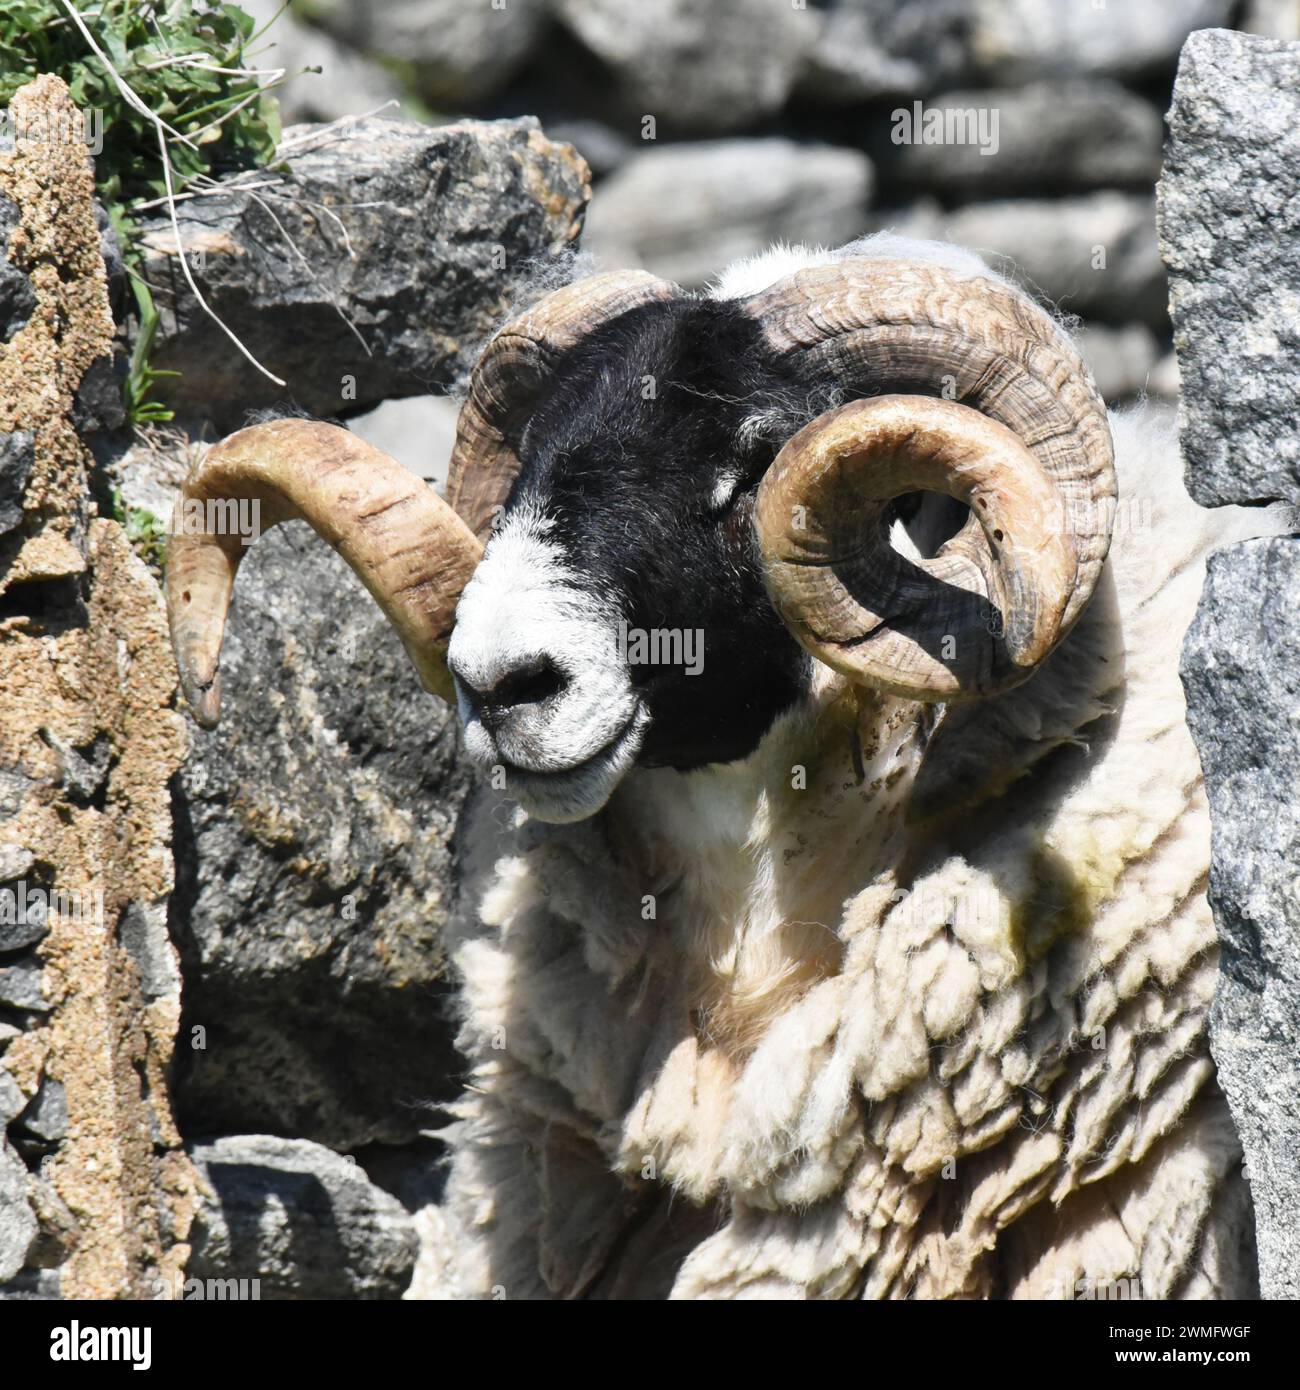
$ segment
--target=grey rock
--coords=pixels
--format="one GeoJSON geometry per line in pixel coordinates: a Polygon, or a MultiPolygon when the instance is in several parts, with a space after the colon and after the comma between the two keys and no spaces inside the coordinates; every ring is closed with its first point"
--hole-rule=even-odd
{"type": "Polygon", "coordinates": [[[532,55],[546,27],[549,0],[508,0],[508,4],[468,3],[464,0],[386,0],[380,5],[367,0],[312,0],[311,18],[348,46],[401,63],[424,100],[437,110],[460,110],[499,91],[532,55]]]}
{"type": "Polygon", "coordinates": [[[12,817],[18,814],[25,800],[28,789],[32,784],[30,779],[19,773],[0,767],[0,813],[7,817],[12,817]]]}
{"type": "Polygon", "coordinates": [[[1130,399],[1150,389],[1150,382],[1159,354],[1158,343],[1153,333],[1143,325],[1133,324],[1118,328],[1088,323],[1080,327],[1077,340],[1082,356],[1092,373],[1098,389],[1107,402],[1118,402],[1130,399]]]}
{"type": "Polygon", "coordinates": [[[1081,0],[972,0],[969,39],[973,62],[986,74],[999,82],[1018,83],[1048,76],[1091,75],[1138,77],[1172,68],[1186,37],[1194,30],[1229,22],[1237,0],[1161,0],[1157,3],[1111,3],[1101,6],[1081,0]]]}
{"type": "Polygon", "coordinates": [[[121,247],[107,210],[102,202],[96,197],[93,206],[95,221],[100,233],[100,249],[104,262],[110,297],[114,301],[120,292],[125,291],[127,274],[121,247]]]}
{"type": "Polygon", "coordinates": [[[64,1262],[76,1247],[80,1234],[77,1220],[50,1182],[31,1174],[28,1185],[29,1201],[39,1229],[27,1253],[26,1264],[33,1269],[47,1270],[56,1268],[64,1262]]]}
{"type": "Polygon", "coordinates": [[[11,1279],[24,1267],[30,1246],[37,1234],[37,1221],[28,1199],[28,1173],[24,1163],[0,1134],[0,1285],[11,1279]]]}
{"type": "Polygon", "coordinates": [[[0,192],[0,341],[8,342],[29,319],[36,306],[36,295],[28,276],[10,262],[8,252],[10,237],[21,221],[18,206],[6,195],[0,192]]]}
{"type": "Polygon", "coordinates": [[[145,269],[164,317],[153,366],[182,372],[161,393],[186,416],[211,419],[220,431],[239,426],[252,409],[291,402],[319,416],[354,412],[388,398],[448,389],[466,375],[482,340],[508,310],[515,285],[536,266],[564,252],[578,233],[589,192],[586,166],[570,147],[550,143],[533,119],[439,126],[370,118],[347,127],[291,127],[282,143],[277,186],[246,190],[228,179],[221,193],[180,205],[181,237],[207,301],[264,366],[288,382],[282,391],[250,365],[194,300],[178,267],[173,232],[165,216],[144,230],[145,269]]]}
{"type": "Polygon", "coordinates": [[[133,901],[123,913],[118,926],[119,939],[134,961],[140,973],[141,989],[149,1002],[162,998],[176,998],[180,995],[181,982],[174,950],[169,939],[165,908],[160,904],[144,904],[133,901]]]}
{"type": "Polygon", "coordinates": [[[1294,715],[1300,704],[1300,541],[1286,537],[1246,542],[1212,557],[1199,613],[1188,632],[1181,663],[1189,723],[1201,757],[1211,806],[1213,841],[1210,892],[1221,942],[1220,980],[1211,1016],[1211,1046],[1245,1151],[1256,1217],[1262,1295],[1267,1298],[1300,1299],[1300,1050],[1300,885],[1294,871],[1300,859],[1300,733],[1294,715]]]}
{"type": "Polygon", "coordinates": [[[375,1186],[360,1165],[314,1143],[257,1135],[237,1135],[191,1146],[190,1155],[214,1190],[217,1200],[203,1202],[191,1235],[193,1251],[186,1273],[190,1279],[259,1279],[262,1299],[396,1299],[410,1281],[418,1245],[410,1217],[396,1199],[375,1186]]]}
{"type": "Polygon", "coordinates": [[[1161,247],[1170,271],[1172,315],[1185,395],[1180,420],[1189,492],[1204,505],[1277,499],[1300,501],[1300,435],[1293,422],[1300,388],[1300,140],[1300,46],[1223,31],[1194,34],[1183,51],[1170,114],[1170,141],[1159,200],[1161,247]]]}
{"type": "Polygon", "coordinates": [[[42,968],[37,960],[21,959],[10,964],[0,966],[0,1005],[36,1012],[48,1012],[48,1006],[42,990],[42,968]]]}
{"type": "Polygon", "coordinates": [[[766,249],[776,240],[839,245],[862,233],[874,178],[869,158],[855,150],[797,143],[773,138],[666,145],[640,152],[603,184],[590,214],[584,245],[608,268],[637,264],[689,287],[700,286],[734,259],[766,249]]]}
{"type": "Polygon", "coordinates": [[[0,1285],[0,1301],[53,1301],[61,1298],[59,1273],[56,1269],[26,1269],[13,1279],[0,1285]]]}
{"type": "Polygon", "coordinates": [[[46,913],[29,913],[19,907],[26,902],[26,887],[23,880],[0,884],[0,953],[19,951],[34,945],[47,935],[49,927],[46,913]],[[10,895],[12,895],[12,914],[10,910],[10,895]],[[16,919],[12,921],[5,920],[11,915],[16,919]]]}
{"type": "Polygon", "coordinates": [[[555,0],[556,11],[568,28],[611,72],[626,115],[652,116],[665,131],[720,133],[748,126],[782,109],[818,36],[819,23],[810,9],[783,3],[755,5],[748,0],[617,0],[555,0]]]}
{"type": "Polygon", "coordinates": [[[1161,170],[1162,116],[1153,105],[1114,82],[1102,79],[1034,83],[1021,88],[988,88],[949,92],[896,107],[873,148],[885,171],[908,187],[938,190],[949,197],[976,197],[1020,193],[1038,196],[1054,191],[1070,192],[1115,186],[1153,185],[1161,170]]]}
{"type": "Polygon", "coordinates": [[[27,1106],[27,1098],[7,1071],[0,1067],[0,1132],[27,1106]]]}
{"type": "Polygon", "coordinates": [[[797,87],[798,95],[811,102],[834,104],[856,103],[888,96],[914,97],[962,79],[970,66],[967,27],[970,0],[911,0],[902,6],[895,0],[830,0],[824,9],[813,11],[821,26],[810,49],[797,87]]]}
{"type": "Polygon", "coordinates": [[[74,396],[73,411],[73,426],[82,437],[119,429],[125,424],[126,416],[122,393],[122,384],[128,368],[126,356],[105,355],[95,360],[85,372],[74,396]]]}
{"type": "Polygon", "coordinates": [[[175,801],[177,881],[169,923],[182,958],[184,1012],[176,1059],[176,1106],[187,1132],[257,1130],[293,1133],[341,1147],[411,1140],[427,1122],[426,1102],[446,1100],[457,1088],[441,929],[451,907],[452,837],[471,777],[461,760],[455,714],[421,689],[400,642],[347,566],[300,522],[264,536],[241,566],[223,656],[223,718],[215,734],[196,733],[175,801]]]}
{"type": "Polygon", "coordinates": [[[56,753],[60,768],[60,780],[72,799],[83,802],[92,799],[101,788],[108,773],[112,750],[108,737],[100,735],[87,744],[75,746],[55,733],[52,728],[46,727],[41,730],[42,739],[56,753]]]}
{"type": "Polygon", "coordinates": [[[67,1137],[69,1116],[65,1088],[62,1082],[46,1076],[42,1081],[35,1096],[19,1117],[18,1124],[33,1138],[43,1144],[50,1145],[56,1144],[67,1137]]]}
{"type": "Polygon", "coordinates": [[[0,534],[12,530],[21,523],[23,515],[23,500],[34,459],[34,437],[27,431],[0,432],[0,534]]]}
{"type": "Polygon", "coordinates": [[[1050,200],[1016,199],[977,203],[948,214],[923,205],[901,216],[875,218],[875,222],[911,235],[948,240],[980,252],[993,266],[1020,275],[1043,299],[1070,314],[1115,325],[1139,321],[1159,332],[1167,330],[1167,287],[1155,231],[1155,199],[1116,192],[1101,192],[1079,197],[1050,200]]]}

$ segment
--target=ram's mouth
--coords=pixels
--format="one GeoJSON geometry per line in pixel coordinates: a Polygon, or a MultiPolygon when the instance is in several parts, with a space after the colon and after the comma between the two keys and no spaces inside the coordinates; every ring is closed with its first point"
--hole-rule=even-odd
{"type": "Polygon", "coordinates": [[[542,772],[530,771],[502,758],[506,778],[505,793],[520,804],[534,818],[553,823],[565,823],[585,819],[602,809],[625,774],[633,765],[650,723],[649,711],[639,701],[628,720],[611,740],[593,754],[570,767],[542,772]]]}

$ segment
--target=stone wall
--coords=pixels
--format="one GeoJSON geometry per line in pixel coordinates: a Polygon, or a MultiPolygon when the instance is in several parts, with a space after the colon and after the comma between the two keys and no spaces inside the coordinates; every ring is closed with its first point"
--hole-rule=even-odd
{"type": "MultiPolygon", "coordinates": [[[[1222,941],[1221,974],[1211,1025],[1212,1049],[1243,1143],[1256,1214],[1262,1292],[1266,1298],[1300,1298],[1300,879],[1300,723],[1300,536],[1245,542],[1212,558],[1200,609],[1185,643],[1182,668],[1190,724],[1202,759],[1212,811],[1213,843],[1210,895],[1222,941]]],[[[1205,504],[1300,502],[1300,429],[1294,409],[1300,378],[1300,45],[1210,29],[1192,36],[1183,51],[1170,116],[1170,137],[1160,195],[1160,228],[1184,391],[1180,417],[1189,491],[1205,504]]]]}
{"type": "MultiPolygon", "coordinates": [[[[166,1076],[180,1013],[179,974],[165,924],[173,878],[169,784],[185,753],[184,723],[172,706],[175,679],[161,594],[118,523],[96,515],[78,397],[94,365],[110,356],[113,328],[86,151],[79,145],[23,140],[0,153],[0,207],[8,235],[3,260],[5,339],[0,345],[0,762],[0,1284],[12,1291],[80,1297],[149,1297],[183,1270],[199,1186],[173,1118],[166,1076]]],[[[71,109],[66,86],[47,76],[26,87],[13,101],[16,127],[48,128],[71,109]]]]}

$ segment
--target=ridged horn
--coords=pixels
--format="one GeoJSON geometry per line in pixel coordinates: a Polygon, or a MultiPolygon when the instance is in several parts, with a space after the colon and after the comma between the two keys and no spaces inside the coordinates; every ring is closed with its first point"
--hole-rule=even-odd
{"type": "Polygon", "coordinates": [[[1034,455],[1010,430],[969,407],[927,397],[891,395],[845,405],[811,422],[785,445],[760,485],[755,517],[769,595],[792,632],[813,655],[857,681],[898,694],[942,701],[988,694],[1026,677],[1054,646],[1078,575],[1073,540],[1051,524],[1059,505],[1054,485],[1034,455]],[[969,505],[971,518],[933,560],[909,561],[891,547],[887,526],[891,500],[921,489],[943,492],[969,505]]]}
{"type": "Polygon", "coordinates": [[[875,398],[823,415],[789,441],[763,481],[756,518],[768,570],[769,591],[790,628],[809,650],[854,679],[915,699],[948,700],[987,695],[1022,681],[1070,628],[1095,589],[1109,545],[1115,490],[1113,452],[1105,408],[1074,346],[1046,313],[1001,281],[926,262],[863,258],[803,269],[746,301],[776,356],[798,380],[834,383],[847,394],[875,398]],[[892,550],[884,530],[888,500],[919,489],[945,492],[971,505],[972,517],[931,561],[908,561],[892,550]]]}
{"type": "Polygon", "coordinates": [[[453,691],[444,660],[459,595],[481,556],[481,543],[423,480],[343,427],[299,419],[285,419],[240,430],[212,447],[187,480],[177,500],[168,545],[165,587],[172,642],[185,696],[200,726],[215,728],[220,713],[220,654],[234,578],[249,543],[236,527],[220,524],[230,502],[255,502],[255,535],[289,519],[303,519],[347,561],[396,629],[426,689],[450,699],[453,691]]]}
{"type": "Polygon", "coordinates": [[[521,466],[516,452],[518,437],[551,373],[556,358],[601,325],[641,305],[681,294],[679,287],[641,270],[597,274],[552,292],[506,322],[490,340],[472,374],[469,393],[459,415],[446,492],[447,500],[480,540],[486,540],[521,466]]]}

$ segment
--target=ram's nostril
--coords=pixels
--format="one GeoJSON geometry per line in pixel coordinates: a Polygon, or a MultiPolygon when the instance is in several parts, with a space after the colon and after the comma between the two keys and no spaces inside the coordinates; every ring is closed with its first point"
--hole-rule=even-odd
{"type": "Polygon", "coordinates": [[[549,657],[543,655],[507,673],[482,698],[482,705],[501,713],[520,705],[539,703],[561,692],[568,683],[565,676],[549,657]]]}

